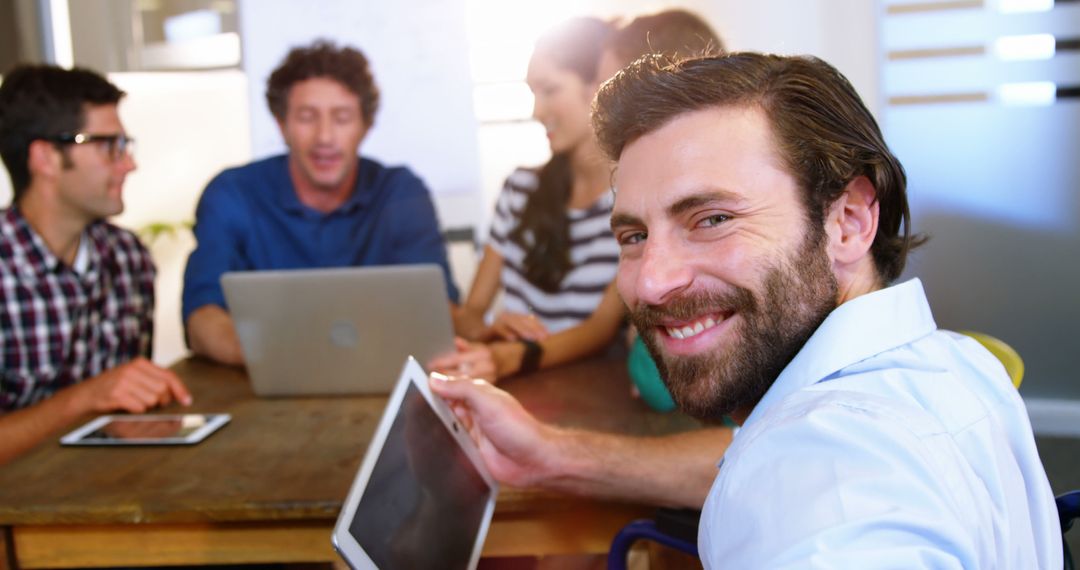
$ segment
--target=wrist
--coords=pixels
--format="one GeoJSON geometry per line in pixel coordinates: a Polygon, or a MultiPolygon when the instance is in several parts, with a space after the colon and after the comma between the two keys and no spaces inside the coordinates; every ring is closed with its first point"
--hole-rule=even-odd
{"type": "Polygon", "coordinates": [[[579,493],[588,488],[588,482],[596,480],[598,469],[595,463],[596,450],[590,450],[586,442],[582,441],[583,435],[580,431],[553,426],[545,426],[543,461],[542,465],[537,466],[538,486],[564,492],[579,493]]]}
{"type": "Polygon", "coordinates": [[[517,342],[509,342],[503,341],[494,343],[490,345],[496,370],[496,377],[500,379],[510,376],[519,372],[521,362],[524,352],[524,348],[522,344],[517,342]]]}
{"type": "Polygon", "coordinates": [[[64,418],[64,422],[70,422],[90,413],[96,411],[92,402],[91,382],[95,382],[98,377],[92,377],[58,391],[43,403],[54,403],[60,411],[59,415],[64,418]]]}
{"type": "Polygon", "coordinates": [[[543,348],[539,343],[528,339],[522,339],[517,342],[522,346],[522,354],[518,368],[518,372],[522,374],[528,374],[539,370],[541,361],[543,354],[543,348]]]}

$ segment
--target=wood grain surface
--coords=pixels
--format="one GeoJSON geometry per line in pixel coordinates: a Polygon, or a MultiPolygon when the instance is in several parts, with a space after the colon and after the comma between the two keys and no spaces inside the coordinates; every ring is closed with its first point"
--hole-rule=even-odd
{"type": "MultiPolygon", "coordinates": [[[[190,411],[232,413],[231,423],[198,445],[173,447],[65,447],[58,444],[59,434],[17,461],[0,468],[0,524],[7,532],[0,541],[21,567],[67,567],[108,563],[120,565],[332,560],[328,536],[385,406],[385,397],[255,398],[243,370],[191,358],[172,366],[196,396],[190,411]],[[131,545],[157,545],[140,555],[131,545]],[[67,545],[57,548],[62,536],[67,545]]],[[[506,381],[503,385],[541,420],[563,425],[627,434],[656,435],[694,428],[698,424],[683,415],[654,413],[632,396],[622,360],[597,359],[506,381]]],[[[592,537],[587,529],[615,528],[649,509],[643,506],[602,502],[531,489],[502,488],[485,553],[503,555],[526,553],[596,552],[606,550],[604,532],[592,537]]],[[[189,411],[174,406],[160,412],[189,411]]]]}

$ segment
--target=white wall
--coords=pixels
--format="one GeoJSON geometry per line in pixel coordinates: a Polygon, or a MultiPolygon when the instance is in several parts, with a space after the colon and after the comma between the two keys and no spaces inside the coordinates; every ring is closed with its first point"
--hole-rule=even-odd
{"type": "MultiPolygon", "coordinates": [[[[193,221],[195,204],[205,185],[221,170],[250,160],[248,105],[246,97],[247,79],[240,71],[145,73],[113,73],[108,77],[129,94],[119,107],[125,126],[137,140],[136,157],[139,168],[128,177],[125,188],[125,211],[113,221],[119,225],[137,230],[151,223],[162,222],[178,225],[193,221]]],[[[179,228],[175,235],[165,235],[148,244],[157,264],[154,361],[168,365],[186,354],[180,318],[180,298],[183,268],[195,242],[187,229],[179,228]]]]}
{"type": "MultiPolygon", "coordinates": [[[[884,127],[890,145],[907,169],[914,229],[930,234],[931,241],[914,255],[908,275],[922,277],[940,327],[978,330],[998,337],[1013,345],[1025,360],[1026,370],[1021,392],[1027,398],[1073,399],[1080,407],[1080,383],[1076,383],[1080,323],[1080,167],[1075,158],[1080,152],[1080,103],[1074,98],[1047,105],[1008,106],[995,96],[997,87],[1008,82],[1049,81],[1062,85],[1080,85],[1080,54],[1062,49],[1053,58],[1024,61],[1002,61],[990,51],[983,55],[896,60],[884,63],[882,86],[886,96],[983,92],[990,98],[976,102],[887,106],[884,127]]],[[[1071,38],[1080,27],[1080,5],[1059,2],[1050,12],[1000,14],[992,7],[884,17],[883,50],[901,50],[964,46],[990,46],[1000,36],[1039,33],[1071,38]]]]}

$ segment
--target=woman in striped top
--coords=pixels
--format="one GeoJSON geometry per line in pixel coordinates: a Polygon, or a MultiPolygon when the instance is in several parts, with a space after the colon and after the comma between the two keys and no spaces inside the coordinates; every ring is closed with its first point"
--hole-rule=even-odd
{"type": "Polygon", "coordinates": [[[519,169],[510,176],[497,202],[491,233],[468,298],[455,315],[459,334],[481,344],[461,345],[461,353],[432,363],[435,369],[465,371],[470,360],[494,365],[496,378],[571,361],[600,351],[611,343],[623,322],[624,310],[613,285],[619,251],[608,222],[614,198],[610,188],[611,168],[597,146],[589,120],[592,98],[605,77],[597,76],[598,61],[613,26],[595,18],[575,18],[549,32],[538,41],[529,65],[526,80],[535,97],[533,117],[545,126],[553,158],[540,169],[519,169]],[[501,288],[504,292],[504,307],[489,326],[483,319],[501,288]]]}

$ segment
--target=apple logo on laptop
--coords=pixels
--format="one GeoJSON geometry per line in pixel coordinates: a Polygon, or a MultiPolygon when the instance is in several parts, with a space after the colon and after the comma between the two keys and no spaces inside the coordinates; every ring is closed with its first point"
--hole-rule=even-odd
{"type": "Polygon", "coordinates": [[[356,346],[358,341],[358,332],[355,326],[352,322],[341,320],[333,322],[330,332],[330,340],[333,345],[343,348],[352,348],[356,346]]]}

